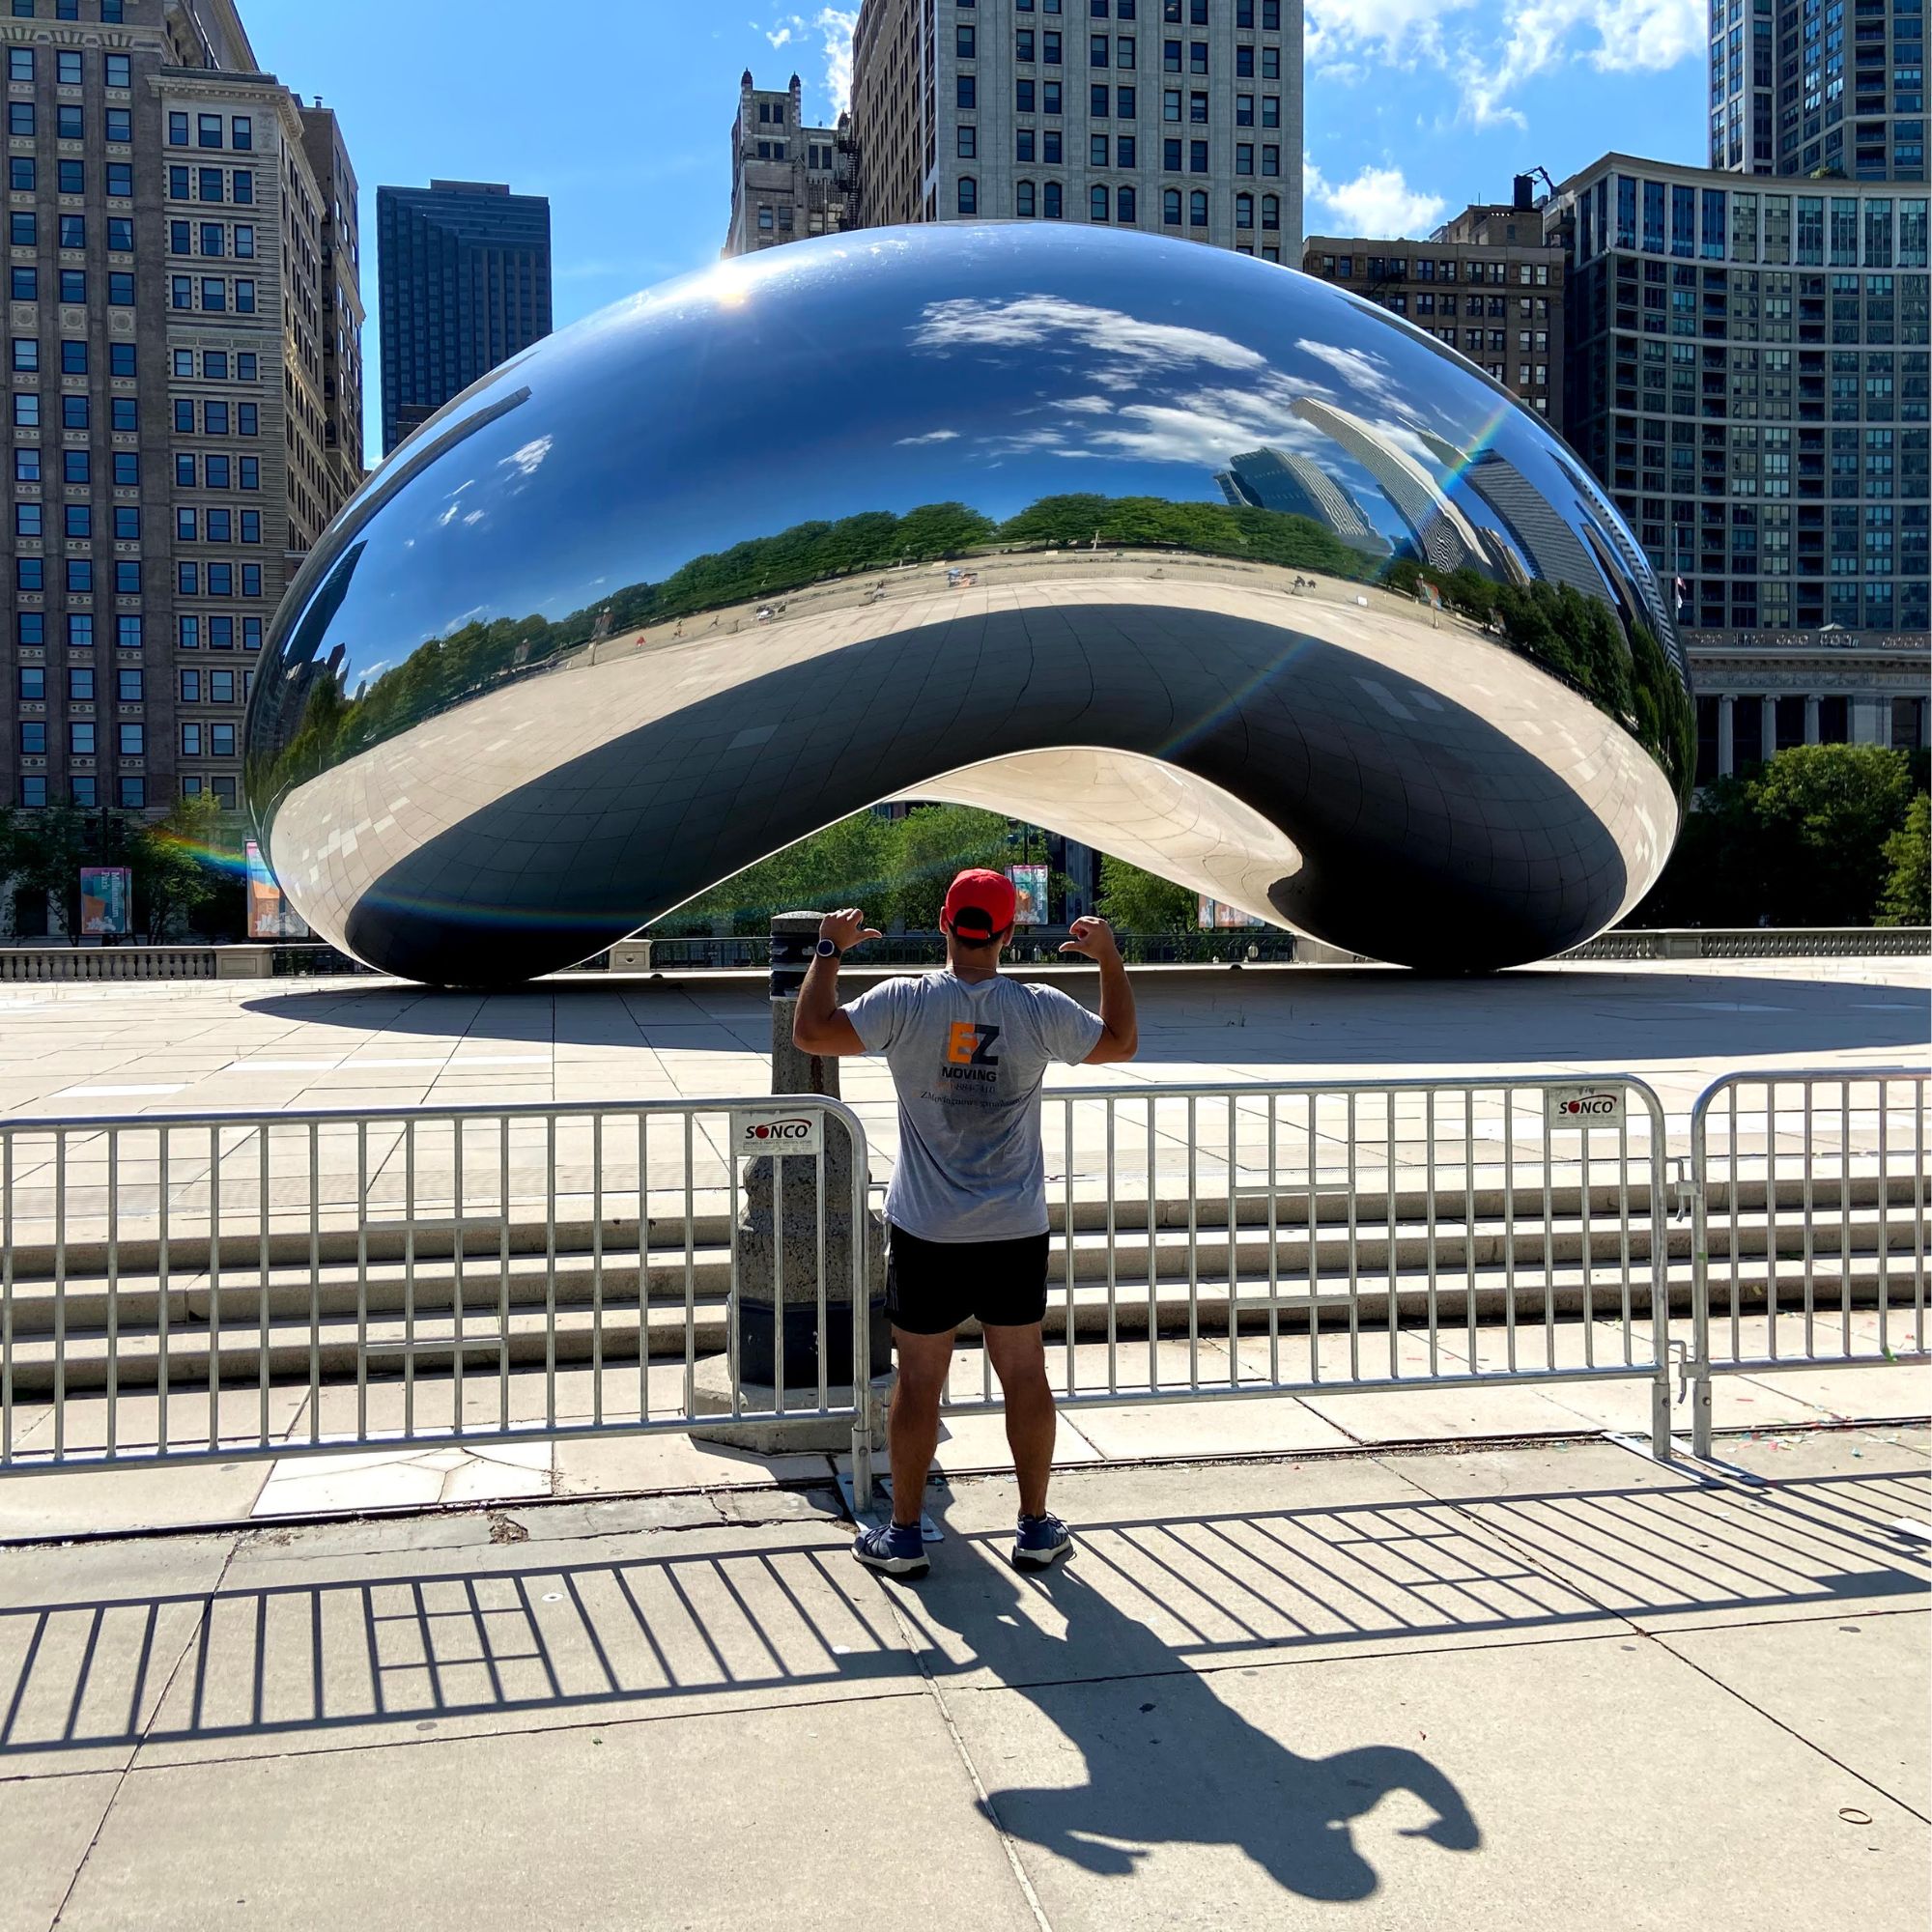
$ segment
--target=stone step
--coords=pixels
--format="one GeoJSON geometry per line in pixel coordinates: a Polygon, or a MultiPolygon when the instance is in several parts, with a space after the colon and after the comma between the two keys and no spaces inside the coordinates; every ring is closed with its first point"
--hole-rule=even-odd
{"type": "MultiPolygon", "coordinates": [[[[1266,1334],[1271,1301],[1279,1332],[1346,1328],[1351,1303],[1359,1327],[1386,1329],[1393,1295],[1395,1321],[1405,1328],[1427,1322],[1432,1301],[1427,1274],[1401,1270],[1394,1277],[1363,1268],[1350,1296],[1347,1275],[1277,1280],[1272,1293],[1265,1272],[1238,1274],[1234,1288],[1238,1333],[1266,1334]]],[[[158,1329],[121,1324],[112,1348],[104,1328],[69,1321],[64,1338],[15,1332],[5,1365],[14,1401],[32,1402],[50,1394],[64,1360],[66,1389],[77,1392],[104,1388],[112,1360],[121,1389],[155,1387],[164,1350],[158,1329]]],[[[1156,1282],[1151,1305],[1144,1283],[1117,1280],[1111,1324],[1116,1336],[1229,1332],[1228,1279],[1204,1274],[1194,1290],[1171,1277],[1156,1282]]],[[[358,1357],[357,1323],[327,1315],[312,1331],[308,1318],[276,1315],[271,1309],[266,1339],[270,1382],[307,1383],[313,1351],[324,1384],[353,1380],[358,1357]]],[[[1541,1269],[1510,1275],[1501,1265],[1479,1266],[1472,1281],[1479,1323],[1500,1323],[1514,1305],[1518,1322],[1586,1312],[1583,1268],[1559,1263],[1547,1283],[1541,1269]]],[[[454,1350],[454,1323],[446,1311],[418,1312],[412,1330],[392,1313],[370,1318],[360,1347],[371,1376],[400,1376],[407,1353],[420,1366],[447,1372],[454,1350]]],[[[554,1357],[558,1363],[637,1362],[640,1330],[639,1308],[607,1302],[601,1314],[583,1305],[556,1309],[554,1357]]],[[[466,1312],[463,1350],[472,1372],[495,1374],[503,1348],[514,1366],[546,1361],[547,1311],[526,1305],[512,1308],[507,1325],[493,1308],[466,1312]]],[[[1877,1305],[1882,1287],[1894,1310],[1912,1302],[1910,1275],[1894,1264],[1882,1272],[1876,1256],[1855,1255],[1842,1276],[1834,1257],[1813,1267],[1813,1292],[1820,1309],[1832,1314],[1845,1293],[1858,1308],[1877,1305]]],[[[242,1314],[224,1292],[217,1373],[223,1386],[257,1382],[265,1337],[258,1309],[242,1314]]],[[[216,1337],[207,1320],[191,1317],[168,1324],[165,1351],[171,1387],[206,1390],[216,1337]]],[[[648,1360],[680,1360],[687,1352],[685,1307],[649,1305],[641,1330],[648,1360]]],[[[1075,1335],[1103,1338],[1111,1327],[1105,1282],[1076,1281],[1071,1302],[1075,1335]]],[[[696,1309],[688,1349],[696,1356],[720,1353],[727,1348],[726,1304],[717,1297],[696,1309]]],[[[1621,1267],[1599,1265],[1588,1271],[1588,1312],[1601,1321],[1620,1316],[1623,1291],[1621,1267]]],[[[1459,1274],[1438,1278],[1433,1302],[1439,1327],[1464,1322],[1470,1283],[1459,1274]]],[[[1767,1271],[1762,1260],[1740,1262],[1736,1291],[1741,1313],[1766,1306],[1767,1271]]],[[[1672,1313],[1690,1312],[1693,1272],[1686,1260],[1667,1264],[1666,1279],[1672,1313]]],[[[1059,1279],[1050,1282],[1046,1326],[1049,1337],[1065,1333],[1066,1293],[1059,1279]]],[[[1803,1298],[1800,1283],[1779,1269],[1779,1305],[1789,1308],[1803,1298]]],[[[1640,1283],[1632,1283],[1633,1319],[1646,1320],[1648,1296],[1640,1283]]],[[[1727,1315],[1733,1289],[1727,1258],[1720,1290],[1727,1315]]]]}

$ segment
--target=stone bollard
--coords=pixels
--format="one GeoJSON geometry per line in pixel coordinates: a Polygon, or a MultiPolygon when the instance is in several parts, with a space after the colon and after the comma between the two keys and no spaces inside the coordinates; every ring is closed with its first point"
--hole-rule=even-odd
{"type": "MultiPolygon", "coordinates": [[[[746,1163],[737,1229],[737,1373],[740,1408],[774,1408],[778,1305],[781,1291],[786,1408],[815,1406],[819,1376],[817,1160],[772,1154],[746,1163]]],[[[830,1402],[845,1401],[852,1376],[852,1147],[840,1122],[828,1119],[824,1148],[825,1378],[830,1402]]],[[[817,942],[819,913],[775,914],[771,929],[772,1092],[839,1096],[838,1062],[802,1053],[791,1040],[796,996],[817,942]]],[[[694,1406],[719,1418],[692,1432],[702,1438],[766,1451],[846,1447],[849,1426],[838,1420],[732,1424],[728,1419],[733,1378],[727,1357],[699,1364],[693,1389],[694,1406]]],[[[884,1232],[881,1218],[867,1207],[859,1229],[873,1392],[882,1395],[891,1374],[890,1327],[884,1313],[884,1232]]]]}

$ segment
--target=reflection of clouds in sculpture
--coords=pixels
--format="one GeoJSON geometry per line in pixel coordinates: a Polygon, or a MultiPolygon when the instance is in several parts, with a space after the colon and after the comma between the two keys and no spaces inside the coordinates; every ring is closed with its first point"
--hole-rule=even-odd
{"type": "MultiPolygon", "coordinates": [[[[248,793],[271,865],[317,929],[374,962],[423,979],[505,980],[569,962],[842,813],[894,795],[974,795],[1318,936],[1385,958],[1467,967],[1539,956],[1599,929],[1657,874],[1674,832],[1686,697],[1667,666],[1620,657],[1610,593],[1579,603],[1578,546],[1616,547],[1567,482],[1554,438],[1460,358],[1333,289],[1217,250],[1086,228],[940,226],[800,244],[676,284],[537,344],[401,447],[323,538],[279,612],[247,722],[248,793]],[[1453,554],[1520,602],[1490,630],[1414,603],[1404,530],[1432,562],[1453,554]],[[1568,548],[1534,526],[1532,497],[1573,530],[1568,548]],[[747,425],[784,423],[782,450],[747,425]]],[[[1640,565],[1615,591],[1634,613],[1656,595],[1640,565]]]]}

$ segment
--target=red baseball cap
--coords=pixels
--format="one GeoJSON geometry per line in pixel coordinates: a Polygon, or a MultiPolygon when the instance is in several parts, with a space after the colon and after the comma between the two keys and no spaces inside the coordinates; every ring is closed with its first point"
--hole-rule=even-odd
{"type": "Polygon", "coordinates": [[[955,931],[964,940],[994,938],[1009,930],[1015,920],[1017,898],[1013,884],[1002,874],[982,867],[960,871],[950,887],[942,909],[942,924],[955,931]]]}

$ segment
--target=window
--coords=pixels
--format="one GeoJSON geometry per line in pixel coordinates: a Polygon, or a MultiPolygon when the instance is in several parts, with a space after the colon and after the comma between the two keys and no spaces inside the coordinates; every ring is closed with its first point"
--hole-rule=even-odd
{"type": "Polygon", "coordinates": [[[234,776],[215,776],[210,783],[218,807],[226,810],[236,810],[238,802],[238,781],[234,776]]]}
{"type": "Polygon", "coordinates": [[[94,642],[93,616],[88,612],[70,612],[67,621],[67,641],[70,648],[91,650],[94,642]]]}
{"type": "Polygon", "coordinates": [[[32,212],[14,211],[10,216],[10,236],[13,246],[34,246],[37,239],[37,215],[32,212]]]}
{"type": "Polygon", "coordinates": [[[12,350],[12,367],[15,373],[29,373],[38,371],[40,364],[38,340],[30,337],[17,337],[13,339],[12,350]]]}
{"type": "MultiPolygon", "coordinates": [[[[127,199],[133,195],[133,175],[131,162],[108,160],[105,167],[105,192],[109,197],[127,199]]],[[[129,239],[118,242],[111,239],[108,245],[131,249],[131,228],[126,231],[129,239]]],[[[110,239],[114,232],[114,224],[110,221],[110,239]]]]}
{"type": "Polygon", "coordinates": [[[1168,138],[1163,140],[1163,169],[1168,172],[1180,172],[1182,164],[1182,143],[1177,138],[1168,138]]]}
{"type": "Polygon", "coordinates": [[[223,144],[223,132],[222,118],[219,114],[200,114],[197,118],[197,134],[196,145],[203,149],[220,149],[223,144]]]}
{"type": "Polygon", "coordinates": [[[234,649],[233,617],[214,615],[209,618],[209,647],[213,650],[230,650],[234,649]]]}
{"type": "Polygon", "coordinates": [[[202,755],[203,728],[199,723],[185,722],[180,725],[181,751],[183,756],[195,757],[202,755]]]}
{"type": "Polygon", "coordinates": [[[957,183],[957,212],[961,216],[977,214],[977,180],[970,176],[962,176],[957,183]]]}
{"type": "MultiPolygon", "coordinates": [[[[200,225],[200,251],[204,256],[220,257],[225,253],[225,230],[220,222],[205,222],[200,225]]],[[[183,223],[175,225],[185,228],[188,224],[183,223]]]]}
{"type": "Polygon", "coordinates": [[[1056,31],[1044,31],[1041,36],[1042,43],[1042,65],[1062,66],[1062,35],[1056,31]]]}
{"type": "Polygon", "coordinates": [[[1107,223],[1110,213],[1110,199],[1107,187],[1103,185],[1095,184],[1090,189],[1090,220],[1098,223],[1107,223]]]}
{"type": "Polygon", "coordinates": [[[124,722],[119,724],[117,732],[119,755],[123,757],[138,757],[144,754],[145,726],[137,722],[124,722]]]}
{"type": "Polygon", "coordinates": [[[64,534],[68,539],[88,540],[93,536],[91,504],[71,502],[64,505],[64,534]]]}
{"type": "Polygon", "coordinates": [[[141,576],[142,566],[138,559],[117,559],[115,563],[115,594],[122,596],[138,596],[142,587],[141,576]]]}
{"type": "Polygon", "coordinates": [[[177,397],[172,401],[174,427],[176,434],[192,434],[195,426],[193,401],[186,397],[177,397]]]}
{"type": "Polygon", "coordinates": [[[178,643],[181,649],[195,650],[200,648],[200,621],[198,615],[183,614],[178,617],[178,643]]]}
{"type": "Polygon", "coordinates": [[[1131,168],[1137,166],[1136,152],[1137,146],[1136,137],[1129,135],[1122,135],[1117,138],[1117,165],[1122,168],[1131,168]]]}
{"type": "MultiPolygon", "coordinates": [[[[262,644],[262,619],[258,616],[245,616],[242,619],[242,648],[247,651],[260,651],[262,644]]],[[[253,671],[247,673],[248,682],[252,683],[253,671]]]]}
{"type": "Polygon", "coordinates": [[[1103,70],[1110,66],[1110,45],[1109,37],[1103,34],[1090,36],[1090,68],[1103,70]]]}
{"type": "Polygon", "coordinates": [[[211,701],[217,703],[233,703],[235,699],[235,683],[236,673],[231,669],[213,669],[209,674],[209,693],[211,701]]]}
{"type": "Polygon", "coordinates": [[[1016,135],[1016,160],[1023,162],[1033,162],[1036,157],[1036,131],[1030,128],[1018,129],[1016,135]]]}
{"type": "Polygon", "coordinates": [[[143,645],[143,618],[137,613],[124,613],[117,617],[117,644],[122,649],[138,651],[143,645]]]}
{"type": "Polygon", "coordinates": [[[91,453],[88,449],[75,449],[63,450],[63,467],[64,480],[71,484],[85,484],[91,481],[91,453]]]}
{"type": "Polygon", "coordinates": [[[197,703],[201,700],[202,673],[198,668],[183,668],[178,672],[180,699],[185,703],[197,703]]]}
{"type": "Polygon", "coordinates": [[[56,53],[56,83],[62,86],[78,86],[82,84],[82,54],[78,51],[63,50],[56,53]]]}
{"type": "Polygon", "coordinates": [[[1116,89],[1116,119],[1132,120],[1137,118],[1137,89],[1130,86],[1122,86],[1116,89]]]}
{"type": "Polygon", "coordinates": [[[1122,185],[1117,192],[1117,219],[1121,225],[1133,225],[1137,220],[1135,189],[1129,185],[1122,185]]]}
{"type": "MultiPolygon", "coordinates": [[[[1037,214],[1037,185],[1032,180],[1021,180],[1016,185],[1016,213],[1020,217],[1031,218],[1037,214]]],[[[1032,159],[1031,152],[1021,158],[1032,159]]]]}
{"type": "MultiPolygon", "coordinates": [[[[132,222],[129,217],[110,216],[107,221],[107,246],[112,252],[131,253],[134,246],[132,222]]],[[[114,164],[110,164],[110,175],[114,164]]],[[[114,191],[110,185],[110,193],[114,191]]]]}
{"type": "Polygon", "coordinates": [[[236,115],[231,120],[232,146],[236,151],[244,152],[252,150],[252,116],[236,115]]]}
{"type": "Polygon", "coordinates": [[[83,774],[71,776],[69,781],[71,802],[77,807],[91,809],[96,806],[98,799],[97,781],[93,776],[83,774]]]}
{"type": "Polygon", "coordinates": [[[33,702],[45,701],[45,671],[43,667],[21,667],[18,672],[18,696],[22,701],[33,702]]]}
{"type": "Polygon", "coordinates": [[[1207,125],[1208,118],[1208,103],[1209,99],[1205,92],[1194,92],[1189,95],[1189,122],[1194,125],[1207,125]]]}
{"type": "Polygon", "coordinates": [[[63,249],[84,249],[86,245],[85,215],[62,213],[59,218],[59,246],[63,249]]]}
{"type": "Polygon", "coordinates": [[[1103,85],[1092,85],[1090,89],[1090,119],[1109,119],[1109,89],[1103,85]]]}
{"type": "Polygon", "coordinates": [[[1063,111],[1063,84],[1057,80],[1049,80],[1042,83],[1042,112],[1050,116],[1059,116],[1063,111]]]}
{"type": "Polygon", "coordinates": [[[9,49],[9,81],[30,83],[34,81],[36,57],[34,48],[13,47],[9,49]]]}
{"type": "MultiPolygon", "coordinates": [[[[88,370],[88,343],[83,339],[62,340],[62,374],[86,374],[88,370]]],[[[78,299],[85,300],[84,293],[78,299]]]]}
{"type": "Polygon", "coordinates": [[[200,283],[200,305],[204,312],[224,312],[227,306],[227,291],[225,282],[216,277],[202,277],[200,283]]]}
{"type": "Polygon", "coordinates": [[[1240,127],[1253,127],[1255,123],[1254,104],[1254,97],[1250,94],[1236,96],[1236,126],[1240,127]]]}
{"type": "Polygon", "coordinates": [[[1090,166],[1105,168],[1109,162],[1110,150],[1108,137],[1103,133],[1090,135],[1090,166]]]}
{"type": "Polygon", "coordinates": [[[169,252],[185,255],[191,251],[192,224],[185,219],[174,219],[168,223],[169,242],[169,252]]]}
{"type": "Polygon", "coordinates": [[[955,28],[955,56],[960,59],[976,59],[976,29],[971,23],[958,23],[955,28]]]}
{"type": "Polygon", "coordinates": [[[24,138],[33,136],[36,132],[35,104],[31,101],[10,101],[8,108],[8,128],[11,136],[24,138]]]}
{"type": "Polygon", "coordinates": [[[1274,177],[1280,175],[1280,149],[1278,145],[1266,144],[1263,146],[1262,160],[1262,172],[1264,176],[1274,177]]]}
{"type": "Polygon", "coordinates": [[[100,0],[100,18],[103,24],[122,24],[124,17],[124,0],[100,0]]]}
{"type": "Polygon", "coordinates": [[[139,452],[116,450],[113,454],[113,466],[112,480],[116,487],[138,487],[140,482],[139,452]]]}
{"type": "Polygon", "coordinates": [[[1017,61],[1030,64],[1036,61],[1036,38],[1035,31],[1031,29],[1021,29],[1016,31],[1015,45],[1015,56],[1017,61]]]}
{"type": "Polygon", "coordinates": [[[1274,195],[1265,195],[1262,201],[1262,226],[1264,231],[1278,231],[1280,226],[1280,199],[1274,195]]]}
{"type": "Polygon", "coordinates": [[[43,646],[45,639],[45,618],[43,613],[39,611],[21,611],[16,614],[16,641],[23,646],[33,647],[43,646]]]}
{"type": "Polygon", "coordinates": [[[253,171],[237,169],[232,176],[232,200],[238,204],[253,205],[253,171]]]}
{"type": "Polygon", "coordinates": [[[144,777],[136,775],[121,775],[118,780],[118,793],[120,809],[128,810],[145,810],[146,805],[146,785],[144,777]]]}
{"type": "MultiPolygon", "coordinates": [[[[245,455],[240,458],[237,487],[244,491],[254,491],[260,489],[259,472],[259,459],[245,455]]],[[[227,456],[212,456],[207,459],[207,481],[210,488],[228,488],[229,468],[227,456]]]]}
{"type": "Polygon", "coordinates": [[[1245,176],[1252,176],[1254,172],[1254,145],[1250,143],[1236,143],[1236,174],[1245,176]]]}
{"type": "Polygon", "coordinates": [[[71,701],[92,702],[95,695],[94,672],[90,667],[69,667],[68,675],[68,696],[71,701]]]}
{"type": "Polygon", "coordinates": [[[1015,106],[1017,112],[1028,113],[1036,111],[1037,103],[1036,82],[1030,78],[1021,77],[1015,81],[1015,106]]]}
{"type": "Polygon", "coordinates": [[[184,596],[198,596],[200,587],[200,565],[193,560],[179,560],[177,567],[177,591],[184,596]]]}
{"type": "Polygon", "coordinates": [[[1048,164],[1057,165],[1063,160],[1063,130],[1049,128],[1042,132],[1042,160],[1048,164]]]}
{"type": "Polygon", "coordinates": [[[44,590],[44,560],[38,556],[18,556],[16,560],[16,590],[36,592],[44,590]]]}
{"type": "Polygon", "coordinates": [[[58,139],[78,141],[84,138],[83,111],[79,103],[57,103],[56,112],[56,134],[58,139]]]}
{"type": "Polygon", "coordinates": [[[1265,128],[1280,128],[1280,97],[1263,97],[1262,126],[1265,128]]]}
{"type": "Polygon", "coordinates": [[[1048,183],[1044,185],[1043,209],[1045,218],[1055,220],[1063,218],[1063,188],[1060,183],[1048,183]]]}
{"type": "Polygon", "coordinates": [[[1121,36],[1116,41],[1116,66],[1122,71],[1133,71],[1136,66],[1137,48],[1135,36],[1121,36]]]}
{"type": "MultiPolygon", "coordinates": [[[[962,158],[977,158],[977,128],[970,124],[960,124],[957,129],[957,156],[962,158]]],[[[238,230],[238,254],[242,252],[239,243],[242,230],[238,230]]]]}
{"type": "Polygon", "coordinates": [[[239,382],[254,382],[257,376],[257,356],[255,352],[238,352],[236,358],[236,377],[239,382]]]}
{"type": "Polygon", "coordinates": [[[240,540],[244,544],[260,545],[261,540],[261,512],[244,508],[240,514],[240,540]]]}
{"type": "MultiPolygon", "coordinates": [[[[133,307],[135,303],[135,282],[131,271],[112,271],[108,277],[108,304],[115,307],[133,307]]],[[[115,344],[116,351],[126,347],[131,355],[133,344],[115,344]]],[[[125,373],[132,375],[131,365],[125,373]]],[[[124,373],[117,369],[115,373],[124,373]]]]}
{"type": "Polygon", "coordinates": [[[1236,210],[1235,226],[1240,230],[1251,230],[1254,225],[1254,196],[1248,193],[1236,194],[1235,205],[1236,210]]]}
{"type": "Polygon", "coordinates": [[[202,167],[196,171],[198,178],[197,199],[205,203],[220,204],[224,198],[224,175],[220,168],[202,167]]]}
{"type": "Polygon", "coordinates": [[[14,508],[15,533],[18,538],[41,538],[43,534],[43,505],[38,501],[16,501],[14,508]]]}
{"type": "Polygon", "coordinates": [[[128,396],[115,396],[110,398],[110,429],[118,433],[132,433],[138,430],[138,404],[135,398],[128,396]]]}
{"type": "Polygon", "coordinates": [[[234,595],[234,567],[231,563],[211,561],[207,566],[206,573],[208,594],[212,597],[230,597],[234,595]]]}
{"type": "Polygon", "coordinates": [[[13,421],[16,427],[38,427],[41,422],[40,399],[37,393],[16,391],[14,396],[13,421]]]}
{"type": "Polygon", "coordinates": [[[1280,58],[1280,48],[1275,46],[1264,46],[1262,50],[1262,74],[1264,79],[1279,80],[1281,76],[1280,58]]]}
{"type": "Polygon", "coordinates": [[[46,751],[46,724],[40,721],[23,721],[20,727],[20,749],[23,753],[34,755],[43,755],[46,751]]]}
{"type": "Polygon", "coordinates": [[[956,75],[956,95],[955,103],[957,108],[970,110],[977,107],[976,76],[968,72],[956,75]]]}
{"type": "Polygon", "coordinates": [[[35,158],[31,156],[16,156],[9,158],[10,190],[16,192],[32,192],[36,189],[37,174],[35,158]]]}
{"type": "Polygon", "coordinates": [[[1170,188],[1164,190],[1162,199],[1163,214],[1163,222],[1168,225],[1179,226],[1181,220],[1181,198],[1179,189],[1170,188]]]}
{"type": "MultiPolygon", "coordinates": [[[[128,89],[131,85],[131,64],[129,55],[109,52],[104,58],[104,85],[112,89],[128,89]]],[[[109,138],[117,138],[110,133],[109,138]]]]}
{"type": "Polygon", "coordinates": [[[1181,43],[1176,39],[1163,42],[1163,51],[1162,66],[1164,71],[1177,73],[1181,71],[1181,43]]]}
{"type": "Polygon", "coordinates": [[[16,445],[14,452],[14,474],[16,482],[38,482],[41,478],[41,453],[39,445],[16,445]]]}
{"type": "Polygon", "coordinates": [[[85,166],[82,160],[75,158],[60,158],[57,168],[57,182],[60,194],[77,196],[85,193],[85,166]]]}

